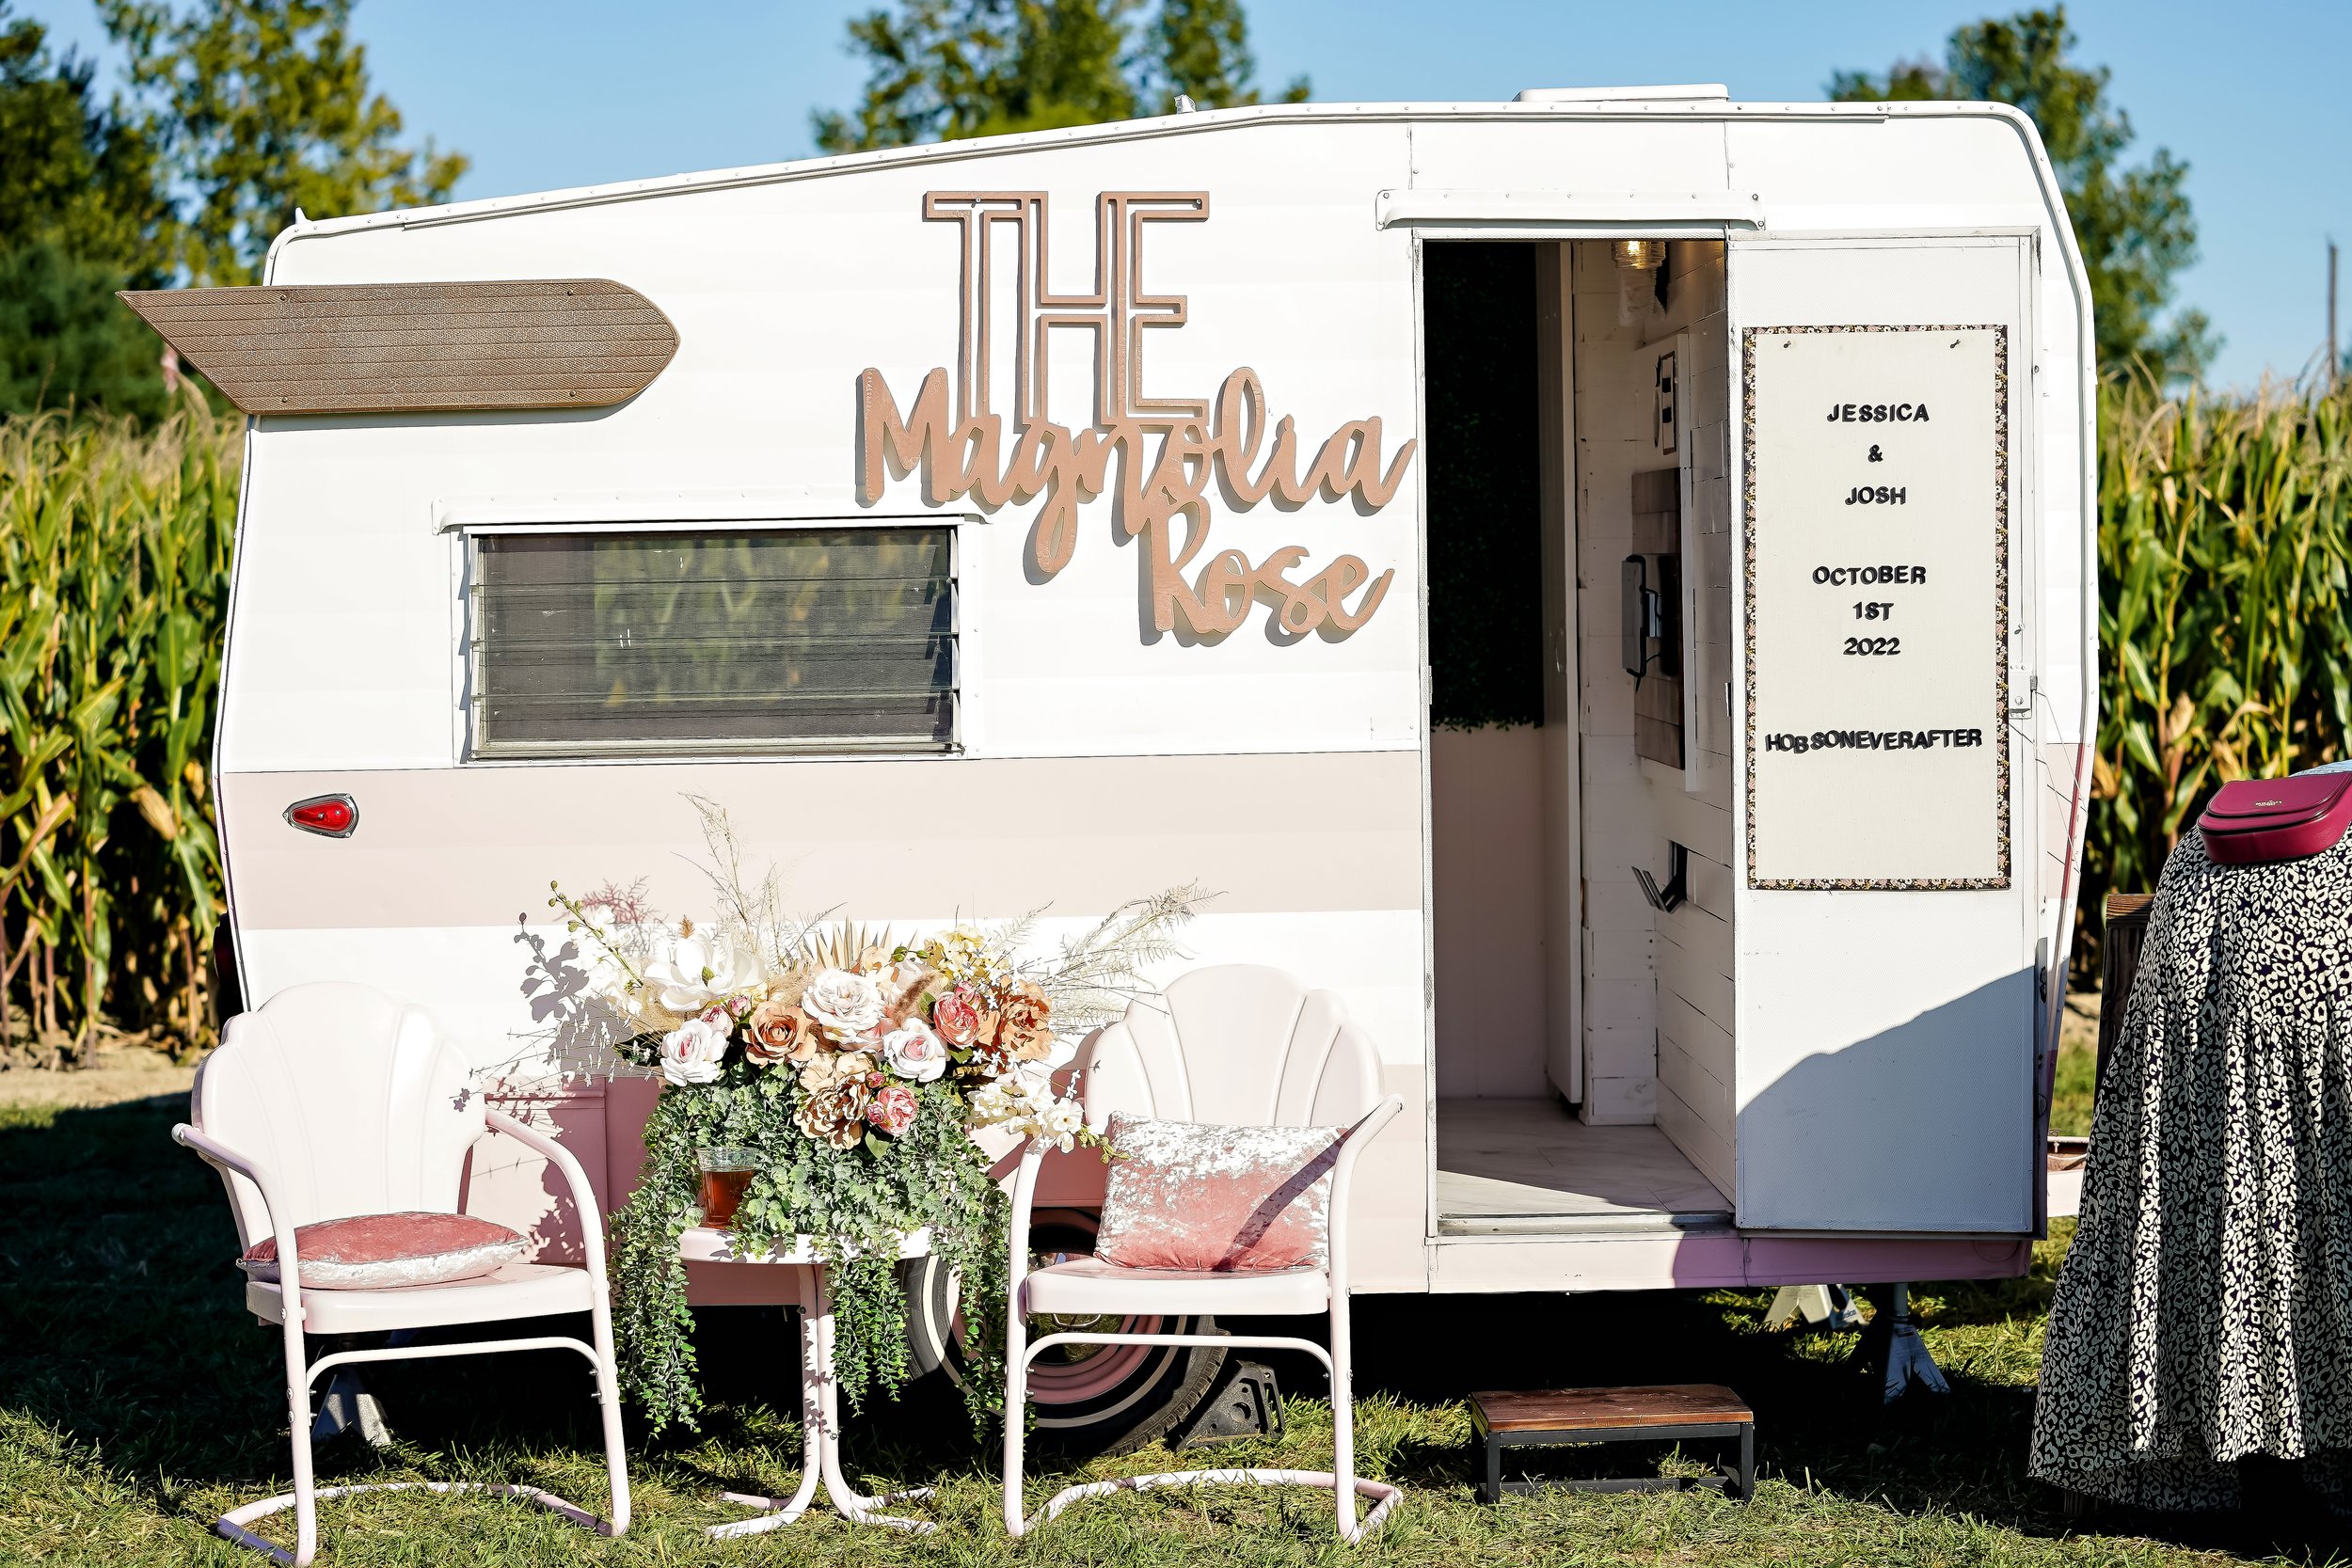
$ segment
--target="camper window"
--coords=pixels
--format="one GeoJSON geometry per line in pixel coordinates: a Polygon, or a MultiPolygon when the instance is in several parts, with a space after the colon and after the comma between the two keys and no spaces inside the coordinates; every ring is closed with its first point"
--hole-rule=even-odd
{"type": "Polygon", "coordinates": [[[470,579],[473,751],[479,756],[602,756],[947,750],[956,741],[957,668],[953,534],[939,527],[713,532],[488,532],[473,539],[470,579]]]}

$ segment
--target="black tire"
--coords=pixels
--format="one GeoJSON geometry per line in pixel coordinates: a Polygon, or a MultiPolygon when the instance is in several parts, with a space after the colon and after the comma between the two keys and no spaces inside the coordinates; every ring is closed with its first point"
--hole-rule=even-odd
{"type": "MultiPolygon", "coordinates": [[[[1073,1347],[1073,1354],[1049,1352],[1032,1365],[1032,1405],[1039,1437],[1070,1453],[1121,1454],[1158,1440],[1190,1418],[1200,1406],[1224,1368],[1229,1353],[1221,1346],[1073,1347]],[[1086,1363],[1104,1354],[1118,1360],[1089,1370],[1086,1363]]],[[[918,1373],[942,1371],[961,1383],[961,1354],[956,1280],[942,1260],[925,1257],[900,1264],[900,1281],[906,1293],[911,1361],[918,1373]]],[[[1031,1221],[1033,1250],[1040,1259],[1092,1253],[1096,1217],[1081,1210],[1040,1211],[1031,1221]]],[[[1216,1335],[1214,1318],[1195,1316],[1154,1321],[1140,1331],[1216,1335]]],[[[1053,1332],[1046,1320],[1032,1323],[1035,1334],[1053,1332]]]]}

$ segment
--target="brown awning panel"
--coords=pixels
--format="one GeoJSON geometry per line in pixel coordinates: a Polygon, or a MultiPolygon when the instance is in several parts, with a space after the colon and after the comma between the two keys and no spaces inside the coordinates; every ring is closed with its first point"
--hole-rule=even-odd
{"type": "Polygon", "coordinates": [[[241,409],[251,414],[325,414],[604,406],[623,402],[647,387],[675,356],[679,341],[673,324],[645,297],[614,280],[591,278],[372,285],[254,287],[123,292],[120,297],[241,409]]]}

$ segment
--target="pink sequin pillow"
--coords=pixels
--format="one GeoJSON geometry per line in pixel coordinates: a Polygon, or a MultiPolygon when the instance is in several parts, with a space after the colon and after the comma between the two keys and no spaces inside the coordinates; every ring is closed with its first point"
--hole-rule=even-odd
{"type": "Polygon", "coordinates": [[[1346,1129],[1332,1127],[1267,1127],[1212,1125],[1130,1117],[1114,1113],[1105,1132],[1112,1158],[1095,1256],[1122,1267],[1223,1272],[1277,1270],[1327,1263],[1329,1196],[1335,1161],[1346,1129]]]}
{"type": "MultiPolygon", "coordinates": [[[[510,1227],[476,1217],[449,1213],[411,1212],[347,1217],[300,1226],[294,1231],[300,1286],[307,1289],[376,1289],[447,1283],[478,1277],[522,1259],[530,1247],[526,1238],[510,1227]]],[[[237,1261],[256,1281],[276,1282],[280,1278],[275,1236],[259,1239],[237,1261]]]]}

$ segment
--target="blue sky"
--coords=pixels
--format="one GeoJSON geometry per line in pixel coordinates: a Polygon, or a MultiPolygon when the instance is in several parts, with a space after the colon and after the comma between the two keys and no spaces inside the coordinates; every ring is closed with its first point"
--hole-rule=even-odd
{"type": "MultiPolygon", "coordinates": [[[[458,194],[476,198],[784,159],[810,152],[809,109],[854,103],[864,72],[843,50],[844,22],[873,0],[360,0],[354,20],[376,82],[418,132],[467,151],[475,161],[458,194]]],[[[2352,244],[2352,4],[2247,0],[2225,6],[2156,0],[2077,0],[2069,8],[2084,59],[2112,68],[2112,94],[2140,132],[2135,153],[2164,145],[2189,163],[2202,260],[2181,279],[2180,297],[2205,309],[2227,340],[2214,378],[2236,386],[2306,368],[2324,341],[2324,238],[2352,244]]],[[[1322,100],[1498,99],[1525,87],[1723,81],[1737,97],[1770,101],[1819,98],[1831,71],[1934,54],[1956,24],[2020,4],[1783,4],[1556,0],[1256,0],[1249,9],[1263,82],[1275,85],[1305,72],[1322,100]]],[[[18,10],[51,24],[55,40],[103,55],[105,42],[88,0],[18,0],[18,10]]]]}

